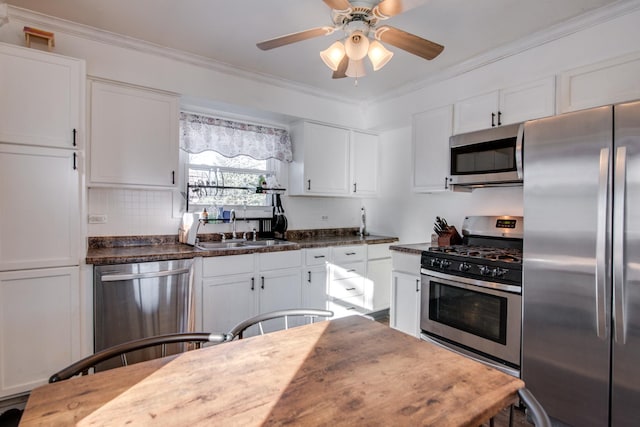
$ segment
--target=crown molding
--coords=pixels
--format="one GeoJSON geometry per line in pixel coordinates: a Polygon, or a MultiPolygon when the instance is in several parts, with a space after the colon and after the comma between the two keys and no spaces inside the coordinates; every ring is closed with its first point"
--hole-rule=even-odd
{"type": "Polygon", "coordinates": [[[370,99],[370,103],[382,102],[409,94],[433,84],[458,76],[501,60],[540,46],[567,36],[630,13],[640,9],[640,0],[621,0],[610,5],[604,6],[574,18],[564,21],[553,26],[539,31],[516,41],[502,46],[447,68],[424,79],[412,82],[370,99]]]}
{"type": "Polygon", "coordinates": [[[230,65],[223,62],[190,53],[104,30],[33,11],[9,5],[9,14],[10,20],[16,20],[26,24],[44,26],[50,30],[89,40],[140,52],[172,59],[181,62],[208,69],[234,77],[239,77],[273,86],[343,103],[350,104],[361,108],[361,102],[353,99],[332,94],[313,87],[288,80],[230,65]]]}

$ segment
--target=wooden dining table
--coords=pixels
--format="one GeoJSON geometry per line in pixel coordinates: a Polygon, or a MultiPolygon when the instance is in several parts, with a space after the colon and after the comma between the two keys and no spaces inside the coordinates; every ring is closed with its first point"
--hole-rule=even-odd
{"type": "Polygon", "coordinates": [[[284,424],[322,426],[349,425],[385,426],[393,425],[458,426],[479,426],[501,410],[517,401],[517,391],[525,386],[521,380],[462,356],[360,316],[349,316],[221,344],[39,387],[30,394],[20,426],[79,426],[166,425],[171,426],[214,425],[235,426],[280,425],[284,424]]]}

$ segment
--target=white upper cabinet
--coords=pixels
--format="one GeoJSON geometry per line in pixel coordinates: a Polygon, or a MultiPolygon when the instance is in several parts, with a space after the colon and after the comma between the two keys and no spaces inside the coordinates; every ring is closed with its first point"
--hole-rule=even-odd
{"type": "Polygon", "coordinates": [[[417,192],[434,192],[448,190],[447,179],[449,172],[450,155],[449,150],[449,139],[452,134],[452,127],[453,107],[449,105],[413,115],[412,129],[413,133],[412,143],[413,175],[413,190],[417,192]]]}
{"type": "Polygon", "coordinates": [[[292,126],[291,131],[293,146],[293,160],[289,168],[289,195],[336,196],[370,197],[377,195],[378,185],[377,177],[378,159],[378,139],[377,135],[309,122],[298,122],[292,126]]]}
{"type": "Polygon", "coordinates": [[[640,52],[630,55],[572,70],[561,74],[559,80],[559,112],[562,113],[610,104],[640,99],[640,52]]]}
{"type": "Polygon", "coordinates": [[[290,195],[345,196],[349,194],[349,152],[349,130],[308,122],[299,122],[291,128],[293,147],[293,161],[290,165],[290,195]]]}
{"type": "Polygon", "coordinates": [[[378,189],[378,136],[376,135],[353,131],[351,134],[350,148],[351,168],[351,193],[355,196],[376,196],[378,189]]]}
{"type": "Polygon", "coordinates": [[[454,134],[464,133],[549,116],[555,114],[555,80],[553,76],[540,80],[468,98],[455,103],[454,108],[454,134]]]}
{"type": "Polygon", "coordinates": [[[178,141],[179,99],[176,95],[149,89],[96,80],[91,82],[90,119],[90,184],[97,186],[103,185],[165,187],[172,187],[176,185],[178,169],[178,141]]]}
{"type": "Polygon", "coordinates": [[[80,105],[85,105],[80,101],[84,96],[84,80],[85,66],[83,61],[36,50],[4,44],[0,44],[0,142],[4,142],[71,149],[77,148],[80,143],[81,116],[80,105]]]}

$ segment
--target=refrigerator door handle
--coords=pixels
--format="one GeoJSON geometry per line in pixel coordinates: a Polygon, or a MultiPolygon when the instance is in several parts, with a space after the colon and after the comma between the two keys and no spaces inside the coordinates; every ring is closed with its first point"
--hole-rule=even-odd
{"type": "Polygon", "coordinates": [[[626,336],[625,313],[625,280],[624,271],[625,255],[624,251],[625,227],[626,187],[626,147],[618,147],[616,151],[615,176],[614,198],[615,202],[613,214],[613,251],[614,255],[613,278],[613,314],[615,334],[615,342],[619,344],[625,344],[626,336]]]}
{"type": "Polygon", "coordinates": [[[607,215],[609,180],[609,169],[610,163],[609,148],[602,148],[600,151],[599,176],[598,200],[597,204],[596,255],[595,291],[596,313],[596,332],[598,337],[603,339],[607,337],[606,322],[606,283],[607,279],[606,268],[606,263],[607,255],[606,251],[607,231],[607,215]]]}
{"type": "Polygon", "coordinates": [[[519,126],[517,134],[515,150],[515,155],[517,176],[519,179],[523,179],[523,160],[522,151],[524,135],[524,123],[519,126]]]}

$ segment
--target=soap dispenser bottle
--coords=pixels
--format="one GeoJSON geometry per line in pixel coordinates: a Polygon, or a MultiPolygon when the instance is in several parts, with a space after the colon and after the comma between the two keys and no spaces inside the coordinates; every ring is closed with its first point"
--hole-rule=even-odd
{"type": "Polygon", "coordinates": [[[367,235],[366,228],[366,217],[365,208],[361,206],[360,224],[359,233],[360,237],[363,237],[367,235]]]}

